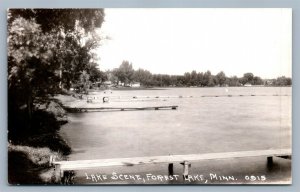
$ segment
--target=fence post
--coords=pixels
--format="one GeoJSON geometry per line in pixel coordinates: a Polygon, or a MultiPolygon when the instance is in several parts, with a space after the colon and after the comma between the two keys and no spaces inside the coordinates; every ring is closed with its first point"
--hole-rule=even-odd
{"type": "Polygon", "coordinates": [[[49,162],[49,166],[52,166],[54,161],[55,161],[54,156],[52,155],[50,155],[49,162]]]}
{"type": "Polygon", "coordinates": [[[268,165],[272,165],[273,163],[273,158],[274,157],[271,156],[267,157],[267,163],[268,165]]]}
{"type": "Polygon", "coordinates": [[[173,164],[174,163],[169,163],[168,168],[168,174],[170,175],[174,175],[173,164]]]}
{"type": "Polygon", "coordinates": [[[184,163],[179,163],[183,165],[183,177],[184,179],[188,177],[189,171],[189,167],[191,167],[191,163],[187,161],[182,162],[184,163]]]}
{"type": "Polygon", "coordinates": [[[61,170],[61,165],[60,164],[56,164],[55,167],[55,182],[58,183],[62,183],[62,180],[64,176],[64,172],[65,171],[61,170]]]}

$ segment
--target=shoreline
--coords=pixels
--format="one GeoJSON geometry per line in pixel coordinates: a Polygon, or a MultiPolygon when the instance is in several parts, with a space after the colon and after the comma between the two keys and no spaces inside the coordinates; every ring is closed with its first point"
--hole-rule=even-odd
{"type": "Polygon", "coordinates": [[[28,132],[22,130],[20,133],[9,133],[10,137],[8,141],[8,184],[13,185],[29,185],[36,184],[43,185],[48,184],[50,185],[55,184],[54,171],[54,167],[50,165],[50,156],[55,156],[59,160],[66,160],[66,155],[71,154],[71,149],[67,142],[58,133],[63,124],[67,123],[67,113],[62,107],[60,102],[54,98],[52,98],[45,103],[41,103],[35,104],[32,129],[28,132]]]}
{"type": "Polygon", "coordinates": [[[146,87],[114,87],[102,88],[104,87],[94,89],[90,89],[90,91],[103,91],[108,90],[125,91],[129,91],[134,90],[132,91],[139,90],[150,90],[148,91],[155,90],[163,90],[171,88],[244,88],[249,88],[253,87],[257,88],[260,87],[264,88],[275,87],[292,87],[292,85],[290,86],[273,86],[257,85],[253,85],[251,86],[164,86],[146,87]]]}

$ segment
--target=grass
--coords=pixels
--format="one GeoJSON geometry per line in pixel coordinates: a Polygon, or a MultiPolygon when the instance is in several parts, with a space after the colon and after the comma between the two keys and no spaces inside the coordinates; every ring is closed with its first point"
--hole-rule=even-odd
{"type": "Polygon", "coordinates": [[[40,148],[27,146],[15,145],[8,143],[8,183],[13,185],[18,184],[29,184],[27,185],[34,184],[54,184],[55,177],[54,176],[54,168],[50,166],[49,161],[51,155],[55,155],[57,160],[62,160],[64,156],[60,153],[53,151],[46,147],[40,148]]]}
{"type": "Polygon", "coordinates": [[[9,139],[8,148],[8,183],[14,185],[23,184],[21,185],[44,184],[54,184],[54,168],[49,165],[50,155],[55,155],[57,160],[62,160],[66,155],[70,154],[71,150],[70,146],[67,143],[59,134],[59,130],[61,126],[66,121],[61,121],[61,117],[65,115],[64,110],[54,101],[50,101],[50,104],[41,109],[37,108],[33,113],[31,119],[28,118],[26,111],[19,110],[13,111],[14,110],[9,111],[8,120],[8,141],[9,139]]]}
{"type": "Polygon", "coordinates": [[[57,159],[62,159],[62,154],[57,152],[55,152],[46,147],[40,148],[31,147],[29,146],[13,145],[9,143],[8,146],[8,152],[19,152],[24,153],[31,162],[36,165],[41,166],[45,166],[49,165],[49,159],[51,155],[57,157],[57,159]]]}

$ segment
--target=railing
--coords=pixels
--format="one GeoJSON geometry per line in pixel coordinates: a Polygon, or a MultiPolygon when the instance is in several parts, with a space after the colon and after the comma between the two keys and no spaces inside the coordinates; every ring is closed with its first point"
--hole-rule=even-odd
{"type": "Polygon", "coordinates": [[[179,163],[183,165],[183,177],[187,177],[189,173],[189,169],[191,166],[191,162],[194,162],[204,160],[213,160],[231,158],[237,158],[254,157],[263,156],[267,157],[268,164],[272,164],[274,156],[283,158],[287,159],[291,159],[291,149],[273,149],[271,150],[242,151],[234,152],[215,153],[197,154],[179,155],[157,156],[141,157],[125,158],[103,159],[88,160],[68,161],[55,161],[55,157],[51,156],[50,159],[50,164],[55,166],[55,174],[56,182],[65,183],[66,179],[65,172],[78,170],[91,169],[113,166],[129,166],[151,164],[165,163],[168,164],[168,169],[169,175],[173,175],[173,163],[179,163]]]}

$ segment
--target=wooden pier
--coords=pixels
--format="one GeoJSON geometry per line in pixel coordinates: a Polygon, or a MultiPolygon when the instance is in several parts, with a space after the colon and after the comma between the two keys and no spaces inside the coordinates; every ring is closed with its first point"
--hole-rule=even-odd
{"type": "Polygon", "coordinates": [[[175,110],[179,107],[177,106],[153,106],[149,107],[101,107],[85,108],[75,107],[73,108],[69,107],[65,107],[65,109],[69,112],[73,113],[80,112],[93,112],[110,111],[128,111],[145,110],[169,110],[167,109],[175,110]]]}
{"type": "Polygon", "coordinates": [[[236,158],[257,157],[262,156],[267,158],[268,165],[272,165],[273,161],[273,157],[278,157],[286,159],[291,159],[291,149],[273,149],[271,150],[242,151],[234,152],[215,153],[197,154],[179,155],[159,156],[141,157],[125,158],[103,159],[88,160],[68,161],[55,161],[55,158],[51,156],[50,159],[50,164],[55,165],[55,176],[57,182],[64,183],[65,179],[65,172],[79,170],[90,169],[94,169],[103,167],[116,166],[129,166],[151,164],[165,163],[168,164],[168,169],[169,175],[174,175],[173,170],[173,163],[179,163],[183,165],[183,177],[187,177],[189,173],[189,169],[191,166],[191,162],[195,162],[203,160],[214,160],[232,158],[236,158]]]}

